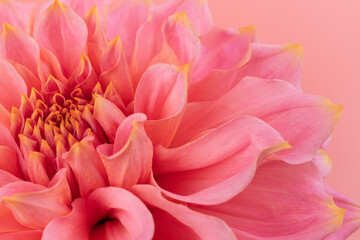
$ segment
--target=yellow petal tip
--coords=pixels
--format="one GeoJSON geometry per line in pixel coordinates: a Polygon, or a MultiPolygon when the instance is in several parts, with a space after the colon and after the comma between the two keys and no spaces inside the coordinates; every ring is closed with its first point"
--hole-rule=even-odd
{"type": "Polygon", "coordinates": [[[301,44],[294,44],[290,43],[285,45],[285,50],[290,52],[293,53],[296,58],[301,58],[303,55],[303,48],[301,44]]]}

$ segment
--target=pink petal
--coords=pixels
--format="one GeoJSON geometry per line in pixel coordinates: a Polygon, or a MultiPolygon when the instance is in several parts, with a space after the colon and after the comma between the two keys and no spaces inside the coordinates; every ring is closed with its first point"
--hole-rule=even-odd
{"type": "Polygon", "coordinates": [[[326,153],[324,149],[320,148],[316,153],[313,161],[314,163],[319,169],[323,177],[323,178],[327,177],[330,172],[332,168],[332,161],[328,154],[326,153]]]}
{"type": "Polygon", "coordinates": [[[24,30],[26,30],[26,26],[30,16],[32,9],[29,5],[26,5],[18,2],[12,1],[1,1],[0,4],[0,24],[7,23],[20,28],[24,30]]]}
{"type": "Polygon", "coordinates": [[[149,177],[151,169],[153,152],[152,143],[144,131],[144,121],[147,119],[145,115],[139,113],[130,116],[123,121],[116,132],[116,137],[114,145],[105,144],[98,147],[97,149],[103,161],[109,180],[110,185],[118,187],[127,188],[138,183],[145,183],[149,177]]]}
{"type": "Polygon", "coordinates": [[[139,28],[136,36],[136,40],[134,52],[131,62],[131,66],[134,86],[136,86],[142,74],[147,68],[152,59],[160,52],[163,45],[164,40],[161,34],[161,28],[163,23],[166,18],[175,13],[185,12],[198,35],[202,35],[209,31],[213,23],[209,9],[206,0],[202,1],[190,0],[175,0],[173,1],[168,1],[161,5],[157,5],[151,8],[150,11],[152,18],[139,28]]]}
{"type": "Polygon", "coordinates": [[[290,147],[284,141],[280,134],[260,120],[249,116],[242,116],[231,121],[208,133],[196,140],[178,148],[168,149],[158,146],[154,152],[154,178],[157,184],[162,188],[164,193],[171,197],[182,201],[203,204],[216,204],[224,202],[232,198],[244,189],[250,182],[255,172],[257,165],[273,152],[290,147]]]}
{"type": "Polygon", "coordinates": [[[11,183],[17,181],[23,181],[7,171],[0,169],[0,187],[1,187],[9,183],[11,183]]]}
{"type": "Polygon", "coordinates": [[[17,62],[23,65],[29,69],[35,74],[37,74],[37,70],[38,62],[40,55],[40,51],[39,47],[34,39],[18,28],[5,23],[3,31],[0,38],[0,54],[4,57],[17,62]],[[18,50],[21,49],[21,51],[18,50]]]}
{"type": "Polygon", "coordinates": [[[10,130],[10,112],[6,109],[0,104],[0,124],[4,126],[8,129],[10,130]]]}
{"type": "Polygon", "coordinates": [[[253,43],[251,46],[252,53],[249,62],[240,69],[237,76],[240,80],[241,79],[246,76],[251,76],[269,79],[279,79],[287,81],[294,85],[297,89],[301,89],[301,76],[302,58],[303,54],[301,45],[297,44],[273,45],[269,45],[253,43]]]}
{"type": "Polygon", "coordinates": [[[171,15],[164,23],[162,29],[165,42],[160,53],[155,57],[151,63],[163,62],[171,64],[182,65],[193,61],[198,54],[201,46],[200,41],[193,27],[187,18],[184,12],[171,15]]]}
{"type": "Polygon", "coordinates": [[[31,182],[41,185],[46,186],[50,183],[49,177],[46,171],[45,160],[45,155],[39,152],[35,151],[30,151],[29,155],[27,159],[27,169],[31,182]]]}
{"type": "Polygon", "coordinates": [[[284,81],[276,80],[269,80],[249,77],[244,79],[239,83],[234,88],[221,98],[215,101],[203,102],[196,102],[188,104],[176,135],[171,146],[179,146],[187,142],[195,136],[208,129],[214,128],[242,114],[253,115],[263,120],[279,132],[290,145],[294,147],[293,149],[284,150],[276,154],[284,160],[293,163],[300,163],[312,160],[316,152],[322,145],[329,136],[338,119],[341,107],[333,105],[325,98],[309,95],[296,90],[292,85],[284,81]]]}
{"type": "Polygon", "coordinates": [[[95,239],[96,230],[103,230],[102,239],[120,239],[115,236],[122,236],[122,239],[135,239],[133,240],[151,239],[154,229],[152,217],[150,213],[142,202],[131,193],[121,188],[108,187],[96,189],[86,199],[82,198],[75,200],[73,204],[73,209],[71,213],[64,217],[60,217],[55,219],[46,226],[43,236],[43,240],[53,240],[75,238],[80,240],[91,239],[95,239]],[[112,221],[122,223],[120,224],[111,224],[112,221]],[[105,225],[104,229],[101,227],[105,225]]]}
{"type": "Polygon", "coordinates": [[[27,89],[26,85],[24,81],[14,68],[9,62],[2,58],[0,58],[0,75],[2,76],[0,79],[0,103],[9,111],[11,111],[12,106],[18,107],[20,106],[21,94],[27,94],[27,89]]]}
{"type": "Polygon", "coordinates": [[[15,182],[5,186],[8,186],[16,190],[18,188],[22,190],[15,194],[8,194],[8,197],[3,197],[2,200],[6,206],[11,210],[17,220],[24,225],[36,229],[45,227],[49,221],[59,216],[66,215],[70,211],[69,206],[71,202],[71,193],[66,178],[66,171],[59,171],[50,184],[50,188],[40,188],[34,185],[29,189],[25,190],[27,188],[25,184],[27,182],[15,182]]]}
{"type": "Polygon", "coordinates": [[[248,35],[244,34],[240,34],[236,30],[232,29],[227,29],[225,30],[217,28],[213,28],[210,32],[203,36],[200,55],[197,58],[194,64],[194,70],[192,74],[191,81],[194,82],[201,80],[209,74],[212,69],[222,69],[226,70],[233,69],[240,66],[246,61],[247,61],[251,54],[248,35]]]}
{"type": "Polygon", "coordinates": [[[94,110],[93,116],[94,118],[100,125],[104,130],[111,144],[112,143],[114,142],[115,138],[116,131],[120,123],[126,118],[125,116],[120,110],[117,106],[110,101],[104,98],[99,95],[95,95],[94,110]]]}
{"type": "Polygon", "coordinates": [[[78,66],[74,71],[69,81],[74,85],[74,89],[80,88],[82,92],[85,96],[90,97],[94,88],[98,81],[97,80],[97,76],[92,65],[90,60],[86,55],[82,54],[80,62],[78,66]]]}
{"type": "Polygon", "coordinates": [[[31,94],[31,90],[34,88],[40,91],[42,88],[42,81],[37,77],[37,73],[35,74],[26,67],[25,66],[21,64],[10,60],[9,62],[12,63],[13,66],[24,81],[27,87],[27,94],[29,95],[31,94]]]}
{"type": "Polygon", "coordinates": [[[191,210],[187,206],[170,201],[163,197],[158,189],[150,185],[136,185],[131,188],[131,191],[150,207],[149,208],[153,216],[155,224],[155,232],[154,239],[205,239],[209,240],[232,239],[236,239],[234,235],[227,225],[221,220],[217,218],[199,213],[191,210]]]}
{"type": "Polygon", "coordinates": [[[70,151],[63,156],[70,166],[74,174],[79,185],[81,195],[85,196],[95,189],[106,186],[106,175],[104,167],[102,163],[99,155],[96,151],[93,145],[93,141],[89,139],[84,139],[81,141],[76,143],[71,147],[70,151]]]}
{"type": "Polygon", "coordinates": [[[77,15],[81,16],[85,15],[86,12],[94,6],[97,6],[101,9],[99,10],[103,10],[104,6],[110,2],[109,0],[79,0],[75,1],[71,0],[63,0],[62,2],[67,5],[71,7],[76,13],[77,15]]]}
{"type": "Polygon", "coordinates": [[[17,240],[21,239],[32,240],[38,240],[42,239],[42,231],[40,230],[29,230],[25,231],[21,231],[8,233],[4,233],[0,234],[0,239],[3,240],[17,240]]]}
{"type": "Polygon", "coordinates": [[[205,0],[197,1],[199,0],[182,0],[178,1],[173,1],[175,2],[179,2],[183,3],[176,9],[176,12],[180,12],[185,11],[191,23],[194,27],[198,35],[203,35],[207,33],[212,27],[213,25],[213,21],[209,7],[207,1],[205,0]]]}
{"type": "Polygon", "coordinates": [[[0,169],[4,170],[20,178],[22,178],[22,174],[19,165],[16,151],[9,147],[8,146],[0,145],[0,169]]]}
{"type": "Polygon", "coordinates": [[[40,15],[35,24],[33,34],[40,46],[48,49],[53,52],[58,59],[62,67],[62,70],[65,76],[70,76],[80,61],[80,56],[82,51],[85,46],[87,37],[87,28],[85,23],[79,16],[75,14],[71,8],[61,3],[57,0],[55,0],[53,4],[40,15]]]}
{"type": "Polygon", "coordinates": [[[118,7],[119,3],[116,2],[109,6],[107,10],[107,27],[106,31],[108,39],[112,39],[119,35],[121,40],[124,47],[124,52],[127,60],[129,63],[135,46],[135,40],[137,31],[142,24],[144,24],[148,17],[148,3],[145,1],[127,0],[118,7]]]}
{"type": "Polygon", "coordinates": [[[119,37],[116,38],[110,41],[103,54],[101,60],[101,66],[102,72],[99,80],[104,90],[111,81],[113,83],[116,90],[123,100],[126,105],[132,101],[134,97],[134,91],[128,65],[123,49],[121,42],[119,37]]]}
{"type": "Polygon", "coordinates": [[[82,198],[77,198],[72,204],[72,211],[67,215],[63,217],[59,217],[52,220],[45,228],[43,233],[42,240],[60,240],[66,239],[89,240],[89,234],[91,227],[88,221],[87,211],[86,206],[86,200],[82,198]]]}
{"type": "Polygon", "coordinates": [[[17,154],[17,161],[21,170],[23,174],[25,169],[24,166],[24,161],[22,153],[21,153],[19,148],[11,134],[7,128],[0,124],[0,137],[1,135],[0,141],[0,145],[3,146],[9,147],[12,150],[17,154]]]}
{"type": "Polygon", "coordinates": [[[96,72],[99,73],[101,72],[101,56],[107,44],[107,41],[103,27],[99,16],[98,9],[95,5],[94,7],[90,9],[84,17],[84,20],[87,25],[88,30],[87,49],[87,54],[91,60],[92,65],[93,65],[96,72]]]}
{"type": "Polygon", "coordinates": [[[337,230],[341,225],[345,213],[345,209],[338,208],[330,195],[326,193],[321,175],[317,169],[311,162],[299,165],[290,165],[280,161],[272,161],[266,163],[259,167],[253,180],[247,188],[234,198],[227,202],[219,205],[209,206],[191,206],[194,210],[221,218],[229,225],[239,239],[301,239],[314,240],[323,239],[330,234],[337,230]]]}
{"type": "Polygon", "coordinates": [[[327,193],[333,196],[335,204],[339,207],[345,209],[346,209],[345,216],[341,228],[337,231],[324,239],[327,240],[346,240],[351,234],[359,229],[360,229],[360,203],[352,200],[330,188],[330,187],[326,186],[327,193]]]}
{"type": "Polygon", "coordinates": [[[162,144],[166,147],[171,140],[176,130],[181,115],[186,103],[187,81],[187,75],[188,65],[181,67],[172,66],[167,64],[155,64],[146,71],[141,79],[135,95],[134,107],[134,111],[146,114],[149,120],[145,124],[145,129],[154,144],[162,144]]]}

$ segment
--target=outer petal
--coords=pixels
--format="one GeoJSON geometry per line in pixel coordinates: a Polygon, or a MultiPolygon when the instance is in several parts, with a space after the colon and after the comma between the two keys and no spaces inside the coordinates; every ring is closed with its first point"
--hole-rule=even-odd
{"type": "Polygon", "coordinates": [[[186,102],[187,82],[187,65],[183,67],[177,67],[166,64],[157,64],[150,67],[144,74],[140,82],[136,92],[134,104],[134,111],[146,114],[149,120],[145,124],[145,129],[154,144],[162,144],[166,146],[169,144],[175,132],[186,102]]]}
{"type": "Polygon", "coordinates": [[[0,82],[0,103],[4,107],[10,112],[13,106],[18,107],[20,106],[21,94],[27,94],[27,89],[26,85],[24,81],[11,64],[4,59],[0,57],[0,77],[1,75],[0,82]]]}
{"type": "Polygon", "coordinates": [[[105,144],[98,147],[97,150],[101,156],[108,176],[110,185],[118,187],[127,188],[138,183],[143,183],[149,179],[152,164],[153,150],[152,143],[146,134],[143,126],[146,119],[145,115],[139,113],[130,116],[122,122],[117,131],[114,145],[105,144]]]}
{"type": "Polygon", "coordinates": [[[112,39],[119,35],[121,40],[124,47],[124,52],[127,60],[129,63],[135,46],[135,40],[137,31],[140,26],[145,23],[148,17],[148,5],[147,1],[127,0],[119,6],[116,6],[120,3],[114,3],[107,8],[107,27],[106,31],[108,39],[112,39]]]}
{"type": "Polygon", "coordinates": [[[163,197],[158,189],[150,185],[137,185],[132,187],[131,191],[141,199],[149,208],[153,216],[155,223],[155,232],[154,239],[176,239],[181,240],[186,239],[190,240],[197,239],[218,240],[237,239],[227,225],[222,220],[193,211],[184,205],[172,202],[163,197]]]}
{"type": "Polygon", "coordinates": [[[33,34],[40,46],[48,49],[53,52],[58,59],[62,67],[62,71],[66,77],[69,77],[80,61],[81,52],[85,46],[87,37],[87,28],[85,23],[79,16],[75,14],[71,8],[61,3],[57,0],[55,0],[53,4],[38,18],[35,24],[33,34]]]}
{"type": "Polygon", "coordinates": [[[276,80],[268,80],[248,77],[244,79],[235,87],[229,92],[221,98],[215,101],[203,102],[199,102],[188,104],[173,143],[173,146],[179,146],[205,130],[216,127],[242,114],[246,114],[255,116],[263,120],[279,132],[290,145],[295,148],[276,153],[284,160],[293,163],[300,163],[312,160],[316,152],[329,136],[337,121],[342,107],[331,104],[330,101],[324,98],[305,94],[297,90],[290,84],[284,81],[276,80]]]}
{"type": "Polygon", "coordinates": [[[329,194],[333,196],[335,203],[338,207],[346,209],[344,220],[342,225],[340,229],[336,232],[324,239],[327,240],[346,240],[351,234],[359,229],[360,229],[360,203],[352,200],[343,195],[339,193],[327,186],[326,190],[329,194]]]}
{"type": "Polygon", "coordinates": [[[196,203],[205,205],[222,203],[232,198],[244,189],[250,182],[255,172],[257,165],[273,152],[290,147],[275,130],[260,120],[249,116],[242,116],[234,120],[225,124],[196,140],[178,148],[170,149],[166,149],[160,146],[155,148],[154,157],[154,178],[157,184],[163,189],[164,193],[171,197],[182,201],[196,203]]]}
{"type": "Polygon", "coordinates": [[[297,89],[301,89],[301,76],[302,58],[303,54],[301,45],[297,44],[273,45],[267,45],[263,44],[253,43],[251,47],[252,52],[251,57],[248,63],[242,67],[238,73],[237,77],[241,79],[246,76],[251,76],[269,79],[279,79],[287,81],[294,85],[297,89]]]}
{"type": "Polygon", "coordinates": [[[153,59],[152,63],[159,62],[163,62],[171,64],[182,65],[186,64],[193,61],[198,54],[200,50],[201,43],[193,27],[187,18],[184,12],[171,15],[164,23],[162,29],[165,42],[160,53],[153,59]]]}
{"type": "Polygon", "coordinates": [[[99,81],[101,84],[103,89],[105,89],[111,81],[113,83],[116,90],[123,100],[126,105],[132,101],[134,97],[134,89],[132,83],[129,69],[127,61],[125,57],[124,51],[119,37],[117,37],[111,41],[110,41],[103,54],[101,60],[101,67],[102,71],[99,81]]]}
{"type": "Polygon", "coordinates": [[[283,240],[288,239],[299,240],[303,239],[314,240],[323,239],[340,227],[346,210],[337,207],[332,198],[325,190],[321,175],[316,167],[311,163],[307,163],[300,165],[290,165],[280,161],[273,161],[265,163],[259,167],[252,182],[244,191],[234,198],[223,204],[211,206],[192,206],[191,208],[206,214],[217,216],[225,221],[232,229],[239,239],[270,239],[283,240]]]}
{"type": "Polygon", "coordinates": [[[112,143],[113,143],[115,139],[116,130],[121,122],[125,119],[125,116],[117,106],[110,101],[104,98],[99,95],[95,95],[94,110],[93,116],[95,120],[99,123],[104,130],[111,144],[112,143]]]}
{"type": "MultiPolygon", "coordinates": [[[[11,210],[17,220],[24,225],[36,229],[45,227],[49,221],[59,216],[65,215],[70,211],[69,207],[71,200],[71,193],[66,178],[66,171],[59,171],[50,184],[48,189],[39,187],[37,192],[35,186],[31,186],[34,188],[33,192],[26,192],[24,193],[20,192],[16,194],[12,194],[7,197],[2,198],[3,204],[11,210]]],[[[10,188],[16,189],[19,187],[25,187],[24,182],[13,182],[10,188]]]]}
{"type": "Polygon", "coordinates": [[[22,175],[20,167],[18,161],[18,159],[16,151],[9,147],[8,146],[0,145],[0,169],[4,170],[18,177],[22,178],[22,175]]]}
{"type": "Polygon", "coordinates": [[[80,240],[96,239],[96,234],[100,232],[102,239],[115,240],[117,236],[122,238],[134,240],[151,239],[154,229],[152,218],[150,213],[139,199],[129,192],[120,188],[107,187],[109,188],[100,188],[95,190],[85,199],[77,199],[73,204],[73,209],[72,213],[64,217],[57,218],[48,224],[44,231],[43,240],[61,240],[75,237],[80,240]],[[114,221],[122,224],[110,224],[114,221]]]}
{"type": "Polygon", "coordinates": [[[107,185],[106,176],[105,170],[100,157],[96,151],[93,145],[93,141],[86,138],[81,141],[76,143],[71,147],[70,151],[62,156],[69,164],[74,174],[79,185],[81,195],[84,196],[88,195],[91,191],[100,187],[104,187],[107,185]]]}
{"type": "Polygon", "coordinates": [[[207,3],[207,0],[199,0],[201,1],[195,0],[181,0],[176,2],[181,2],[181,4],[176,10],[176,12],[180,12],[185,11],[190,21],[194,27],[198,35],[203,35],[209,31],[212,27],[213,25],[213,21],[210,10],[207,3]]]}
{"type": "Polygon", "coordinates": [[[38,240],[42,239],[42,231],[40,230],[28,230],[26,231],[21,231],[17,232],[7,233],[0,234],[0,240],[16,240],[20,239],[33,240],[38,240]]]}
{"type": "Polygon", "coordinates": [[[81,198],[77,198],[72,204],[72,211],[67,216],[61,217],[56,218],[49,223],[45,228],[43,233],[42,240],[60,240],[66,239],[89,240],[89,234],[91,227],[88,221],[88,219],[85,199],[81,198]]]}
{"type": "Polygon", "coordinates": [[[213,28],[210,32],[203,36],[200,55],[197,58],[194,64],[194,69],[192,73],[191,81],[194,82],[201,80],[209,74],[212,69],[222,69],[226,70],[233,69],[240,66],[242,64],[249,58],[250,54],[250,41],[248,35],[245,33],[240,33],[233,29],[225,29],[213,28]]]}
{"type": "Polygon", "coordinates": [[[17,62],[25,66],[29,69],[35,74],[37,75],[37,70],[38,62],[40,55],[40,50],[38,45],[34,39],[18,28],[5,23],[4,28],[2,34],[0,38],[0,55],[6,58],[17,62]]]}

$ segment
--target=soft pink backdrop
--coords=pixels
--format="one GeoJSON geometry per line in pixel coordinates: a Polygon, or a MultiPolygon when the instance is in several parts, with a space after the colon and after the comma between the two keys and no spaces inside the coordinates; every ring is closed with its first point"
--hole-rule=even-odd
{"type": "MultiPolygon", "coordinates": [[[[303,44],[304,58],[302,84],[304,91],[314,94],[326,96],[334,103],[344,105],[344,110],[333,136],[330,146],[330,155],[333,161],[333,167],[332,171],[327,179],[327,183],[337,190],[354,199],[360,201],[360,160],[359,156],[360,146],[360,14],[360,0],[348,0],[342,1],[334,0],[221,0],[208,0],[214,19],[215,25],[223,27],[239,27],[251,24],[255,26],[260,41],[273,44],[289,42],[303,44]]],[[[349,240],[360,240],[360,231],[349,237],[349,240]]]]}

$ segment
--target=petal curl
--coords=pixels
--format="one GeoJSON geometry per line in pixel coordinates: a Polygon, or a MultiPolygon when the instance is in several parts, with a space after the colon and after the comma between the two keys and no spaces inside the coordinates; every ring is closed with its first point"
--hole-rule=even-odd
{"type": "Polygon", "coordinates": [[[167,146],[170,142],[175,132],[180,118],[186,103],[187,89],[187,74],[188,66],[178,67],[162,63],[151,66],[146,72],[145,72],[140,82],[136,92],[134,104],[134,111],[144,113],[149,119],[145,124],[145,129],[154,144],[160,144],[167,146]]]}
{"type": "Polygon", "coordinates": [[[227,225],[221,220],[211,216],[201,214],[195,211],[193,211],[184,205],[170,201],[163,197],[158,189],[150,185],[136,185],[131,188],[131,191],[150,207],[149,208],[153,216],[155,224],[155,230],[154,239],[197,239],[220,240],[235,240],[236,238],[227,225]]]}
{"type": "Polygon", "coordinates": [[[117,130],[115,142],[113,145],[105,144],[96,148],[101,157],[106,170],[110,185],[118,187],[127,188],[138,183],[144,183],[149,179],[152,164],[153,150],[152,143],[146,134],[143,126],[146,119],[145,115],[138,113],[130,116],[122,122],[117,130]]]}
{"type": "Polygon", "coordinates": [[[154,226],[151,214],[142,202],[135,196],[131,193],[121,188],[108,187],[96,189],[86,198],[81,198],[74,201],[72,212],[67,216],[56,218],[46,226],[42,240],[61,240],[75,237],[80,240],[96,239],[96,235],[100,233],[103,239],[110,239],[114,240],[121,236],[122,238],[134,240],[151,239],[153,235],[154,226]],[[114,221],[121,224],[112,224],[114,221]]]}
{"type": "Polygon", "coordinates": [[[178,148],[171,149],[167,149],[160,146],[156,147],[154,153],[154,183],[160,187],[166,195],[182,201],[207,205],[221,203],[230,199],[239,193],[249,184],[255,173],[256,168],[266,157],[275,152],[285,148],[289,148],[289,146],[283,139],[280,134],[259,119],[249,116],[240,116],[195,140],[178,148]]]}
{"type": "Polygon", "coordinates": [[[227,202],[219,205],[209,206],[190,206],[194,210],[221,218],[230,226],[239,239],[273,239],[280,240],[291,239],[298,240],[305,239],[314,240],[323,239],[340,228],[345,214],[345,210],[336,206],[331,196],[325,190],[323,181],[320,173],[316,167],[310,162],[299,165],[292,165],[279,161],[270,161],[259,167],[253,180],[247,188],[234,198],[227,202]]]}
{"type": "Polygon", "coordinates": [[[282,159],[291,163],[301,163],[307,161],[311,161],[314,157],[316,152],[328,138],[336,124],[341,112],[342,106],[333,105],[330,101],[325,98],[306,94],[296,89],[289,83],[279,80],[271,80],[249,77],[241,81],[230,91],[218,100],[203,102],[196,102],[188,104],[176,135],[171,146],[179,146],[185,143],[198,134],[208,129],[214,128],[238,116],[243,114],[255,116],[261,119],[278,131],[293,148],[277,153],[282,159]]]}

